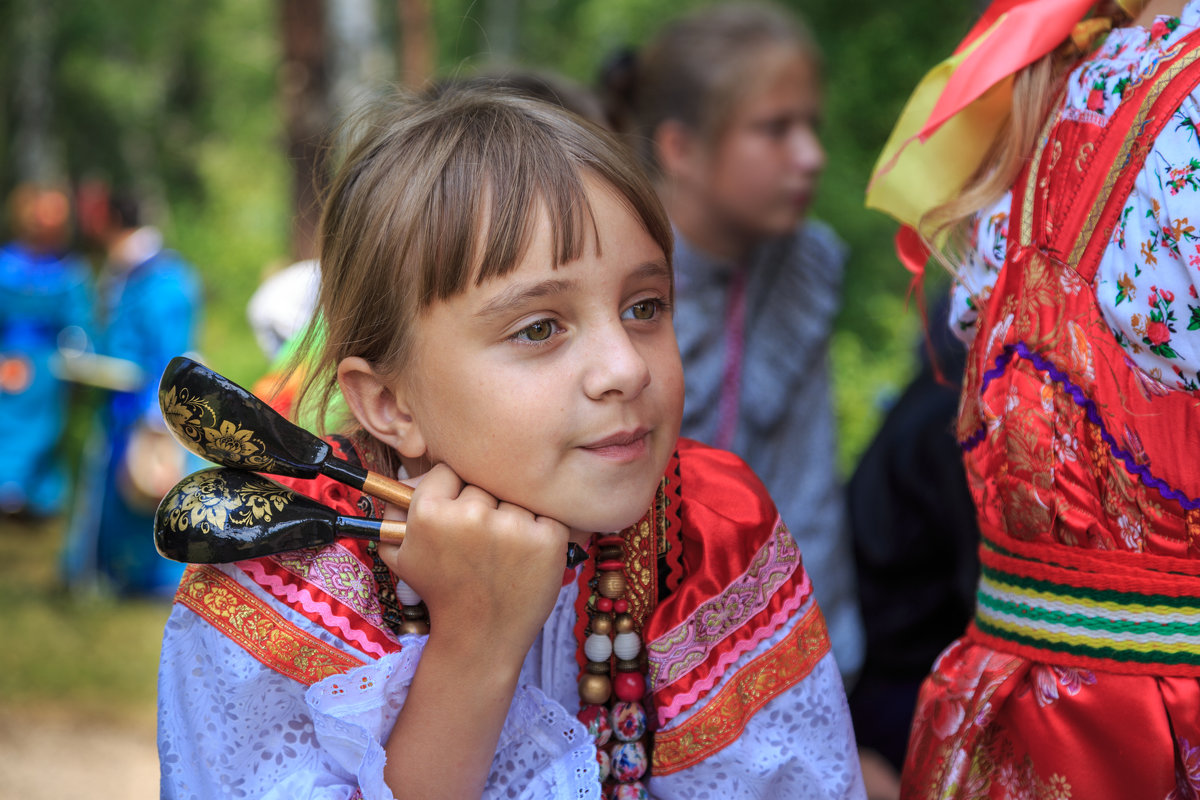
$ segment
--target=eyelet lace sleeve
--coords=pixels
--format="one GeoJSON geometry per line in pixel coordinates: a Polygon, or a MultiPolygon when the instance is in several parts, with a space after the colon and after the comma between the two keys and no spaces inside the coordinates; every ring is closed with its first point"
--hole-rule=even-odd
{"type": "MultiPolygon", "coordinates": [[[[805,678],[758,709],[736,740],[693,766],[675,773],[652,778],[649,785],[652,795],[663,800],[760,800],[766,798],[813,798],[859,800],[866,797],[841,677],[833,653],[825,654],[805,678]]],[[[778,643],[789,634],[787,626],[738,659],[738,670],[778,643]]],[[[668,727],[681,725],[703,709],[703,703],[674,719],[668,727]]],[[[725,680],[737,673],[730,670],[725,680]]],[[[709,696],[718,692],[724,681],[709,696]]]]}
{"type": "MultiPolygon", "coordinates": [[[[175,607],[167,624],[160,670],[159,743],[164,798],[284,798],[388,800],[394,796],[383,780],[384,742],[402,708],[423,650],[424,637],[405,637],[402,650],[307,687],[268,668],[185,607],[175,607]]],[[[600,800],[595,748],[582,725],[565,709],[536,688],[521,685],[516,692],[500,738],[484,797],[536,800],[547,797],[600,800]]]]}

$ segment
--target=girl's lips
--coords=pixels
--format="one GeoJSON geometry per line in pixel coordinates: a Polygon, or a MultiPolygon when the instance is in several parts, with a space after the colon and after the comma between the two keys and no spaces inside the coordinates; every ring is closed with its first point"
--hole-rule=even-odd
{"type": "Polygon", "coordinates": [[[584,450],[609,459],[624,461],[633,460],[642,456],[648,450],[648,430],[640,429],[636,431],[618,433],[587,445],[581,446],[584,450]]]}

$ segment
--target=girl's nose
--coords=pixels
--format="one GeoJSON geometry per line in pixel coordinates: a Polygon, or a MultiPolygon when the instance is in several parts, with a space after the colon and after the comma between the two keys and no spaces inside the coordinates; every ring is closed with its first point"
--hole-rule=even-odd
{"type": "Polygon", "coordinates": [[[815,130],[807,125],[796,128],[791,137],[790,146],[792,161],[799,168],[808,173],[818,173],[823,170],[826,159],[826,153],[815,130]]]}
{"type": "Polygon", "coordinates": [[[636,398],[651,381],[649,365],[623,326],[617,323],[612,328],[597,336],[589,347],[587,371],[584,380],[584,391],[590,399],[599,400],[609,397],[636,398]]]}

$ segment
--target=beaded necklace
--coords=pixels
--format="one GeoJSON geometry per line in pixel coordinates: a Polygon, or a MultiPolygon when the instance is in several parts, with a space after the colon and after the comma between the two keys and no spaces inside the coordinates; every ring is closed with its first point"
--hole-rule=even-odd
{"type": "Polygon", "coordinates": [[[596,537],[594,542],[595,574],[588,584],[591,590],[586,607],[588,620],[583,648],[586,661],[579,682],[581,709],[578,716],[595,740],[600,768],[600,776],[608,797],[614,800],[639,800],[650,797],[641,779],[648,770],[647,733],[647,712],[642,702],[646,688],[639,624],[630,613],[630,604],[625,595],[628,587],[624,557],[624,539],[619,533],[596,537]]]}
{"type": "MultiPolygon", "coordinates": [[[[647,710],[646,659],[641,640],[642,626],[659,599],[678,585],[680,573],[679,473],[676,454],[646,516],[625,531],[593,537],[590,557],[572,544],[567,568],[572,571],[582,562],[581,572],[574,578],[583,582],[576,606],[578,617],[575,627],[581,671],[579,690],[581,706],[578,717],[595,740],[602,784],[606,800],[649,800],[643,781],[649,771],[652,719],[647,710]]],[[[428,612],[419,595],[394,575],[395,590],[390,599],[399,606],[396,623],[391,626],[399,633],[428,633],[428,612]]]]}

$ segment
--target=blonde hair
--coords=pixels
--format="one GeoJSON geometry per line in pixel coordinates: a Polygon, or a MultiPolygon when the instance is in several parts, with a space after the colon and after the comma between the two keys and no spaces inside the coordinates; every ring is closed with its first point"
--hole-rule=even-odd
{"type": "MultiPolygon", "coordinates": [[[[952,199],[926,212],[918,224],[919,231],[937,259],[953,273],[964,257],[969,246],[971,224],[976,213],[999,200],[1011,188],[1033,151],[1039,135],[1060,99],[1063,80],[1084,53],[1069,41],[1016,73],[1013,79],[1012,100],[1009,115],[993,140],[980,166],[952,199]]],[[[1111,17],[1114,25],[1130,21],[1115,3],[1103,2],[1096,7],[1095,15],[1111,17]]]]}
{"type": "Polygon", "coordinates": [[[773,4],[736,2],[710,6],[666,24],[634,58],[634,64],[621,92],[610,92],[610,117],[620,120],[645,166],[656,173],[660,170],[653,148],[654,132],[668,120],[678,121],[710,143],[720,138],[763,50],[773,46],[793,48],[820,66],[821,56],[815,39],[803,21],[773,4]]]}
{"type": "MultiPolygon", "coordinates": [[[[625,202],[670,261],[672,230],[653,188],[624,147],[605,131],[551,104],[494,89],[474,87],[446,89],[431,97],[399,97],[368,111],[353,124],[357,136],[331,186],[320,225],[320,325],[310,330],[304,351],[321,344],[300,396],[316,404],[317,419],[324,419],[337,388],[336,367],[344,358],[356,356],[367,360],[385,380],[395,376],[410,362],[414,326],[423,310],[487,280],[509,274],[520,265],[541,212],[550,220],[554,267],[577,259],[596,229],[583,178],[591,174],[611,187],[625,202]]],[[[379,464],[395,465],[395,455],[374,440],[366,443],[379,464]]]]}

